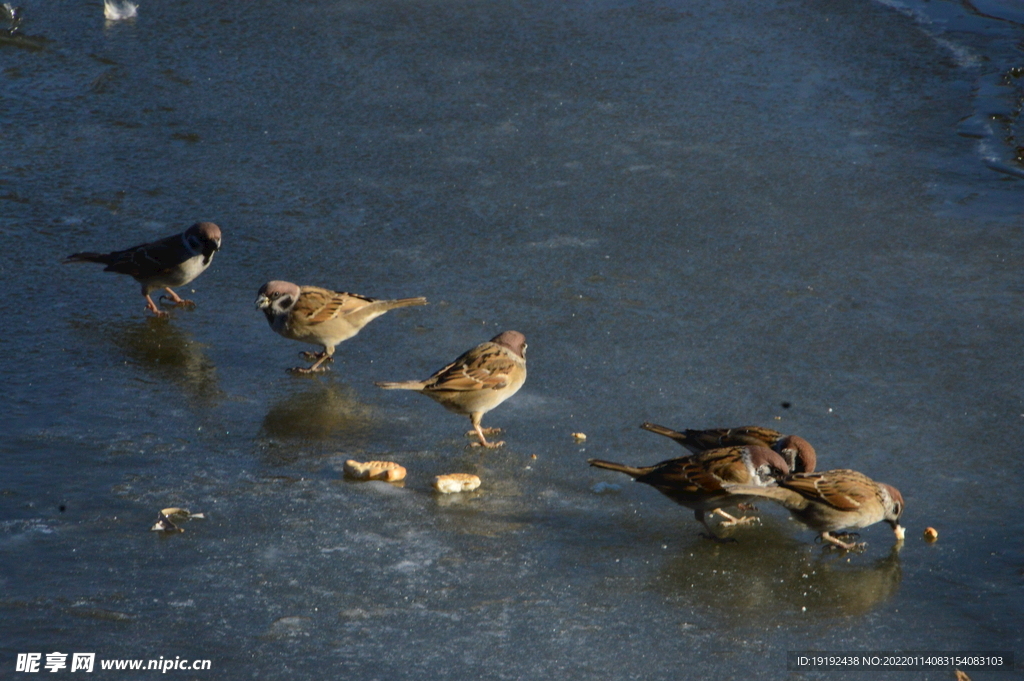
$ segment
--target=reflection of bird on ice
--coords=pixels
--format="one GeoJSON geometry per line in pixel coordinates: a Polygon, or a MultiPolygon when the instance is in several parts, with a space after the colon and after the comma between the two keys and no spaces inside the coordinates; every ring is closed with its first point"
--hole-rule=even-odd
{"type": "Polygon", "coordinates": [[[18,28],[22,20],[22,7],[16,7],[9,3],[3,3],[0,13],[4,19],[8,21],[9,25],[7,29],[7,33],[14,34],[18,28]]]}
{"type": "Polygon", "coordinates": [[[116,21],[137,17],[137,5],[126,0],[120,3],[115,0],[104,0],[104,15],[107,21],[116,21]]]}

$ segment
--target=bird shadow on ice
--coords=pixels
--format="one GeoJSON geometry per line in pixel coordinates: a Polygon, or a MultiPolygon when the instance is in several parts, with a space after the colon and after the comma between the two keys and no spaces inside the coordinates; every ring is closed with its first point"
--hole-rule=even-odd
{"type": "Polygon", "coordinates": [[[652,588],[669,594],[687,605],[704,608],[728,619],[740,619],[747,623],[769,623],[809,617],[821,621],[866,615],[893,597],[898,591],[902,576],[898,549],[885,547],[882,557],[870,558],[872,545],[865,554],[848,554],[815,544],[807,544],[772,524],[741,533],[736,543],[721,544],[705,541],[685,547],[665,562],[652,588]]]}
{"type": "Polygon", "coordinates": [[[91,340],[108,346],[112,345],[129,365],[139,367],[150,377],[160,382],[177,386],[191,398],[206,405],[223,397],[223,393],[218,384],[216,367],[205,351],[205,345],[194,340],[191,336],[164,318],[148,317],[141,320],[112,322],[101,325],[78,323],[74,324],[77,331],[88,336],[91,340]]]}
{"type": "Polygon", "coordinates": [[[271,405],[263,419],[260,430],[260,437],[275,453],[272,457],[280,463],[286,463],[303,457],[292,445],[296,443],[325,443],[329,441],[333,447],[342,446],[360,448],[369,446],[372,434],[378,423],[373,407],[360,401],[355,390],[342,382],[318,382],[298,392],[289,394],[271,405]]]}

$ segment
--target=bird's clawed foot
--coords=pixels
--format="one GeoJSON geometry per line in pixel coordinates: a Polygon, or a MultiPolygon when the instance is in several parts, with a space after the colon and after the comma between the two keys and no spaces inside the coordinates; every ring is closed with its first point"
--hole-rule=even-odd
{"type": "Polygon", "coordinates": [[[165,288],[165,290],[170,295],[161,295],[159,299],[160,303],[163,304],[165,299],[169,299],[170,301],[168,305],[175,307],[182,307],[193,308],[197,305],[194,301],[182,298],[169,288],[165,288]]]}
{"type": "Polygon", "coordinates": [[[167,312],[160,310],[152,300],[150,296],[147,295],[146,298],[147,304],[146,309],[154,314],[158,318],[165,318],[170,316],[167,312]]]}
{"type": "Polygon", "coordinates": [[[503,432],[501,428],[482,428],[478,430],[470,430],[465,433],[466,437],[472,437],[476,436],[481,437],[484,435],[494,435],[503,432]]]}
{"type": "Polygon", "coordinates": [[[323,373],[329,371],[329,367],[321,366],[326,363],[333,363],[334,357],[324,352],[318,353],[308,352],[304,352],[299,354],[310,361],[315,360],[315,362],[312,366],[307,368],[301,367],[297,367],[287,370],[291,373],[300,374],[306,374],[323,373]]]}
{"type": "MultiPolygon", "coordinates": [[[[299,355],[308,361],[317,361],[322,360],[327,356],[326,351],[317,352],[309,351],[304,351],[299,353],[299,355]]],[[[333,357],[332,357],[330,361],[333,361],[333,357]]]]}
{"type": "Polygon", "coordinates": [[[290,373],[302,375],[306,375],[329,372],[330,368],[325,366],[322,366],[318,363],[311,367],[294,367],[287,370],[290,373]]]}
{"type": "Polygon", "coordinates": [[[505,441],[493,441],[489,442],[485,440],[482,442],[474,442],[470,443],[470,447],[475,447],[496,448],[501,447],[505,445],[505,441]]]}
{"type": "Polygon", "coordinates": [[[859,537],[859,533],[845,533],[834,535],[828,532],[822,532],[819,539],[828,543],[830,547],[836,547],[845,551],[855,552],[859,553],[864,551],[867,545],[866,542],[856,542],[842,541],[846,539],[859,537]]]}
{"type": "Polygon", "coordinates": [[[467,432],[465,436],[470,437],[476,436],[479,442],[473,442],[470,446],[475,447],[496,448],[505,445],[504,441],[488,442],[485,435],[493,435],[503,431],[499,428],[484,428],[477,426],[472,430],[467,432]]]}
{"type": "Polygon", "coordinates": [[[720,523],[720,527],[732,527],[751,524],[760,522],[760,519],[756,516],[735,517],[727,513],[721,509],[716,509],[712,512],[726,519],[720,523]]]}

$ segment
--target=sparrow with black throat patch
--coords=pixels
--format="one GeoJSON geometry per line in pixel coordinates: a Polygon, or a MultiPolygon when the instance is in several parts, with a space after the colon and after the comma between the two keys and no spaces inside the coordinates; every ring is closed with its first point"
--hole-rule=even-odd
{"type": "Polygon", "coordinates": [[[480,441],[472,445],[490,448],[502,446],[504,442],[489,442],[484,435],[502,432],[497,428],[482,429],[481,424],[482,416],[515,394],[525,382],[527,373],[525,355],[527,344],[522,333],[510,329],[471,349],[424,381],[376,382],[377,386],[386,389],[414,390],[433,399],[452,412],[469,416],[473,429],[466,436],[475,434],[480,441]]]}
{"type": "Polygon", "coordinates": [[[757,489],[770,484],[789,473],[788,465],[778,453],[762,445],[758,446],[741,446],[713,449],[643,467],[637,467],[595,459],[587,460],[591,466],[625,473],[638,482],[650,485],[675,502],[693,510],[697,521],[703,524],[708,531],[708,538],[718,541],[724,541],[712,532],[705,518],[706,511],[716,512],[728,519],[721,525],[730,526],[752,522],[754,518],[736,518],[724,512],[722,508],[747,502],[753,497],[748,494],[734,493],[726,485],[742,485],[757,489]]]}
{"type": "Polygon", "coordinates": [[[311,367],[294,367],[291,372],[306,374],[326,371],[322,364],[332,360],[336,345],[356,335],[367,324],[390,310],[403,307],[427,305],[426,298],[420,297],[390,300],[376,299],[351,293],[335,291],[314,286],[300,286],[286,281],[269,281],[260,288],[255,303],[257,308],[263,311],[272,329],[286,338],[324,347],[321,352],[306,352],[302,355],[314,363],[311,367]]]}
{"type": "Polygon", "coordinates": [[[893,486],[875,481],[860,472],[846,469],[836,469],[821,472],[796,474],[780,480],[776,486],[756,487],[745,485],[726,485],[729,492],[772,499],[788,509],[794,517],[820,534],[822,540],[845,550],[861,550],[866,544],[845,542],[832,534],[848,528],[863,528],[885,520],[892,528],[899,546],[903,543],[905,532],[899,521],[905,506],[901,493],[893,486]]]}
{"type": "Polygon", "coordinates": [[[201,274],[210,266],[213,256],[221,248],[222,238],[220,227],[211,222],[197,222],[182,233],[153,242],[138,245],[124,250],[107,253],[89,252],[76,253],[68,256],[64,263],[91,262],[107,265],[104,270],[131,276],[142,285],[142,294],[147,302],[147,309],[160,318],[168,314],[157,308],[151,297],[152,292],[162,288],[167,292],[173,305],[194,307],[195,303],[178,296],[172,289],[189,283],[201,274]]]}

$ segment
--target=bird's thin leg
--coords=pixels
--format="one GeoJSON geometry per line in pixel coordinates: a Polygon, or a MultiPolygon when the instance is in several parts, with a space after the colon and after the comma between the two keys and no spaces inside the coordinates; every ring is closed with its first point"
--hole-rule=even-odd
{"type": "Polygon", "coordinates": [[[485,428],[480,427],[470,430],[466,432],[466,436],[469,437],[478,436],[480,432],[486,435],[496,435],[504,431],[500,428],[495,427],[485,428]]]}
{"type": "MultiPolygon", "coordinates": [[[[495,448],[503,446],[505,444],[503,441],[491,442],[486,441],[485,430],[481,427],[480,423],[483,413],[478,412],[471,415],[471,420],[474,430],[469,433],[470,434],[475,433],[479,439],[479,443],[472,443],[471,447],[482,446],[488,448],[495,448]]],[[[499,428],[497,432],[501,432],[499,428]]]]}
{"type": "Polygon", "coordinates": [[[179,296],[168,286],[163,289],[167,292],[168,296],[161,296],[160,300],[162,301],[165,297],[169,297],[172,305],[179,307],[187,306],[190,307],[194,307],[195,305],[194,301],[184,299],[179,296]]]}
{"type": "Polygon", "coordinates": [[[324,351],[323,356],[318,359],[309,369],[311,372],[320,371],[326,371],[329,369],[326,367],[320,368],[322,364],[328,361],[333,362],[333,356],[324,351]]]}
{"type": "Polygon", "coordinates": [[[831,544],[848,551],[858,551],[863,550],[867,543],[852,543],[843,541],[826,531],[821,533],[821,539],[831,544]]]}
{"type": "Polygon", "coordinates": [[[165,317],[169,316],[167,312],[160,310],[152,300],[149,294],[144,294],[147,302],[147,310],[148,310],[158,317],[165,317]]]}
{"type": "Polygon", "coordinates": [[[729,527],[754,523],[760,520],[755,516],[747,516],[739,518],[732,515],[719,508],[712,511],[712,513],[722,516],[725,520],[721,524],[722,527],[729,527]]]}
{"type": "Polygon", "coordinates": [[[695,510],[694,512],[696,520],[703,524],[707,531],[707,533],[701,533],[702,538],[703,537],[719,543],[727,543],[736,542],[736,540],[732,538],[723,538],[716,535],[711,529],[706,520],[704,510],[695,510]]]}
{"type": "Polygon", "coordinates": [[[313,365],[307,368],[303,367],[294,367],[288,371],[292,373],[305,374],[320,373],[329,371],[329,367],[322,367],[321,365],[325,362],[333,362],[333,355],[329,354],[325,351],[313,365]]]}

